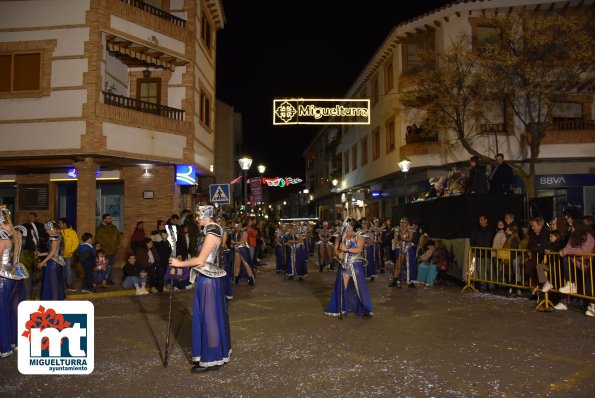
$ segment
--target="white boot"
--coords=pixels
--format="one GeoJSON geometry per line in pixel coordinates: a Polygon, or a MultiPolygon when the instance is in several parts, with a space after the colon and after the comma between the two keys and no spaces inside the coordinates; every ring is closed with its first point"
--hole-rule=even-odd
{"type": "Polygon", "coordinates": [[[141,294],[145,295],[149,293],[146,289],[146,287],[145,289],[146,283],[142,283],[141,286],[141,294]]]}
{"type": "Polygon", "coordinates": [[[136,295],[141,295],[143,294],[141,290],[139,285],[137,284],[135,284],[136,291],[136,295]]]}

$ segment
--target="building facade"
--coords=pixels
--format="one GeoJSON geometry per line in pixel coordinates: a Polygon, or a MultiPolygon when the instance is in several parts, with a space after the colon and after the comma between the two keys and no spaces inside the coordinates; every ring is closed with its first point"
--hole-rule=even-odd
{"type": "Polygon", "coordinates": [[[129,237],[137,221],[144,221],[148,230],[153,229],[157,219],[166,219],[173,213],[191,206],[194,187],[182,187],[176,183],[176,170],[184,177],[209,174],[214,162],[215,143],[216,31],[224,27],[225,17],[220,0],[53,0],[0,2],[0,133],[4,143],[0,149],[0,193],[3,202],[12,208],[17,222],[23,222],[29,211],[36,211],[41,221],[67,216],[80,234],[89,231],[93,233],[102,213],[111,213],[115,224],[123,231],[122,248],[127,247],[129,237]]]}
{"type": "MultiPolygon", "coordinates": [[[[459,146],[446,145],[451,139],[450,132],[433,132],[421,135],[407,134],[407,130],[423,127],[429,115],[419,111],[404,108],[399,101],[399,96],[410,84],[410,78],[422,61],[419,55],[420,50],[448,51],[454,40],[464,34],[474,43],[485,33],[481,21],[486,12],[505,14],[517,8],[526,7],[533,13],[562,12],[567,8],[578,7],[575,12],[588,12],[594,1],[577,2],[525,0],[458,1],[396,26],[380,46],[346,93],[346,98],[369,98],[371,103],[371,125],[343,126],[335,155],[341,157],[342,178],[339,184],[344,215],[355,217],[390,217],[394,206],[405,202],[406,196],[424,193],[429,189],[428,179],[447,175],[451,165],[467,165],[470,154],[459,146]],[[398,162],[405,158],[411,160],[411,170],[405,174],[400,171],[398,162]]],[[[593,121],[594,100],[591,93],[561,100],[554,105],[558,112],[541,146],[541,152],[536,168],[536,196],[552,196],[562,203],[582,206],[586,215],[595,212],[595,188],[593,178],[595,167],[595,125],[593,121]]],[[[489,127],[479,137],[479,145],[485,154],[503,153],[506,161],[522,163],[527,159],[522,142],[514,138],[522,135],[524,127],[509,109],[503,107],[489,115],[489,127]]],[[[315,201],[321,201],[321,195],[316,194],[315,201]]],[[[311,149],[319,144],[312,142],[311,149]]],[[[322,129],[316,140],[324,133],[322,129]]]]}

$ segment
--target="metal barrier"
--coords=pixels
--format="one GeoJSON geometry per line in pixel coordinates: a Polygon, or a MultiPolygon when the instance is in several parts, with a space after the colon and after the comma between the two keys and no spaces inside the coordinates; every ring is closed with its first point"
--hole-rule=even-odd
{"type": "Polygon", "coordinates": [[[476,291],[475,283],[490,285],[496,285],[519,289],[529,289],[538,294],[539,300],[536,308],[546,310],[552,310],[553,306],[549,298],[549,293],[554,292],[587,299],[595,300],[594,288],[595,282],[593,267],[595,260],[595,254],[579,254],[560,257],[558,253],[538,254],[533,258],[529,251],[522,249],[500,249],[480,247],[470,247],[467,259],[467,272],[466,285],[462,291],[469,289],[476,291]],[[550,289],[544,292],[538,284],[548,281],[550,289]],[[539,297],[542,292],[544,297],[539,297]]]}

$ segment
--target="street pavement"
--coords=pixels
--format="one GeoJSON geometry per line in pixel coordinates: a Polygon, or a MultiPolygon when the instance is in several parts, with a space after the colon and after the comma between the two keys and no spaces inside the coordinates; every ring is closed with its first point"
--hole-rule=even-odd
{"type": "Polygon", "coordinates": [[[233,351],[230,363],[215,372],[191,375],[191,311],[194,290],[174,292],[172,344],[168,368],[162,366],[169,298],[168,294],[96,296],[92,298],[95,309],[95,369],[91,375],[24,376],[18,372],[16,355],[0,360],[0,397],[259,397],[595,397],[595,319],[587,317],[578,308],[548,313],[534,311],[535,302],[527,299],[460,291],[460,286],[451,282],[438,287],[388,288],[388,273],[369,285],[375,316],[367,320],[351,315],[341,320],[323,315],[335,277],[335,272],[320,272],[310,259],[310,274],[305,281],[286,281],[269,265],[260,268],[254,288],[244,283],[234,289],[234,299],[228,302],[233,351]]]}

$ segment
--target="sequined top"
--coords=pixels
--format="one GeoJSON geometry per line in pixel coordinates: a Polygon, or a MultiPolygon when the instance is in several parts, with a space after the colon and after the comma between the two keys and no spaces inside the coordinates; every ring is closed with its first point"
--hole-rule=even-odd
{"type": "MultiPolygon", "coordinates": [[[[197,272],[211,278],[219,278],[225,276],[226,272],[219,267],[219,249],[221,245],[221,239],[223,235],[223,230],[221,226],[215,223],[208,223],[203,230],[204,238],[208,235],[213,235],[220,239],[213,247],[208,254],[206,259],[204,265],[192,268],[189,281],[193,283],[197,276],[197,272]]],[[[204,240],[203,240],[200,245],[202,251],[202,244],[204,244],[204,240]]]]}

